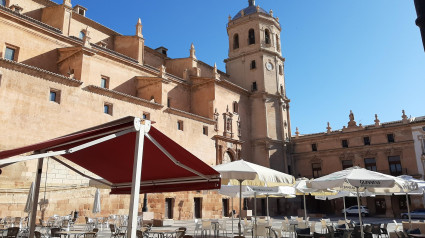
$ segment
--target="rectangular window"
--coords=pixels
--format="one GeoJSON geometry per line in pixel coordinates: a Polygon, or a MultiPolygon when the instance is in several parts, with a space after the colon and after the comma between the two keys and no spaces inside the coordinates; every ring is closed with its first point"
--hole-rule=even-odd
{"type": "Polygon", "coordinates": [[[103,76],[101,78],[101,87],[104,88],[109,89],[109,77],[103,76]]]}
{"type": "Polygon", "coordinates": [[[364,161],[366,170],[367,169],[373,171],[377,171],[376,162],[375,158],[365,158],[364,161]]]}
{"type": "Polygon", "coordinates": [[[353,161],[351,160],[342,160],[342,168],[343,170],[349,168],[353,167],[353,161]]]}
{"type": "Polygon", "coordinates": [[[394,134],[387,134],[388,143],[394,143],[395,142],[394,138],[394,134]]]}
{"type": "Polygon", "coordinates": [[[18,55],[16,54],[17,48],[9,46],[6,46],[5,51],[4,58],[8,60],[15,61],[17,61],[16,56],[18,55]]]}
{"type": "Polygon", "coordinates": [[[173,219],[173,198],[166,198],[165,201],[165,217],[168,219],[173,219]]]}
{"type": "Polygon", "coordinates": [[[281,65],[279,65],[279,74],[282,75],[283,75],[283,66],[281,65]]]}
{"type": "Polygon", "coordinates": [[[389,156],[388,159],[390,171],[390,174],[394,176],[397,176],[402,174],[402,168],[400,158],[400,156],[389,156]]]}
{"type": "Polygon", "coordinates": [[[365,145],[370,145],[370,137],[369,136],[365,136],[364,138],[363,136],[364,144],[365,145]]]}
{"type": "Polygon", "coordinates": [[[348,140],[344,139],[343,141],[342,139],[342,147],[344,148],[348,148],[348,140]]]}
{"type": "Polygon", "coordinates": [[[60,90],[52,89],[50,89],[49,97],[49,101],[56,102],[56,103],[60,103],[60,90]]]}
{"type": "Polygon", "coordinates": [[[319,163],[312,163],[312,166],[313,178],[317,178],[321,176],[321,164],[319,163]]]}
{"type": "Polygon", "coordinates": [[[169,98],[167,98],[167,107],[170,107],[171,103],[171,99],[169,98]]]}
{"type": "Polygon", "coordinates": [[[180,121],[180,119],[177,123],[177,129],[183,131],[183,121],[180,121]]]}
{"type": "Polygon", "coordinates": [[[208,135],[208,127],[207,126],[203,126],[203,133],[204,135],[208,135]]]}
{"type": "Polygon", "coordinates": [[[233,111],[234,113],[238,113],[238,102],[234,101],[233,104],[233,111]]]}
{"type": "Polygon", "coordinates": [[[150,120],[150,113],[144,112],[142,116],[142,119],[150,120]]]}
{"type": "Polygon", "coordinates": [[[256,67],[256,61],[254,60],[252,60],[250,65],[250,69],[255,69],[256,67]]]}
{"type": "Polygon", "coordinates": [[[252,91],[257,91],[257,84],[258,83],[254,82],[252,84],[252,91]]]}
{"type": "Polygon", "coordinates": [[[311,144],[312,150],[313,151],[317,151],[317,144],[315,143],[313,144],[311,144]]]}
{"type": "Polygon", "coordinates": [[[113,107],[113,105],[109,103],[105,103],[104,106],[104,113],[107,114],[112,115],[113,107]]]}

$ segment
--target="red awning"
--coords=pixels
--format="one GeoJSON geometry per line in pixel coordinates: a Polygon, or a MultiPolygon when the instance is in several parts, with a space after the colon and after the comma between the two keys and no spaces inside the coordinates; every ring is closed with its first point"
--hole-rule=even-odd
{"type": "MultiPolygon", "coordinates": [[[[45,156],[60,155],[103,178],[112,188],[111,193],[120,194],[131,194],[131,188],[136,134],[134,117],[127,117],[121,119],[40,143],[0,152],[0,163],[6,163],[27,160],[30,156],[13,159],[8,157],[16,156],[27,152],[45,153],[45,156]],[[95,144],[87,147],[87,143],[95,144]],[[76,146],[84,147],[82,149],[76,146]]],[[[220,188],[220,174],[202,161],[152,126],[149,132],[145,135],[144,144],[140,193],[163,192],[216,189],[220,188]],[[155,141],[167,151],[175,160],[170,159],[158,146],[154,144],[155,141]]]]}

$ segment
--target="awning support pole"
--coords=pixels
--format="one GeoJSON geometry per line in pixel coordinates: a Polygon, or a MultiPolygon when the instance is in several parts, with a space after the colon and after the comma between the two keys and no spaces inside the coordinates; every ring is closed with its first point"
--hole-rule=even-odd
{"type": "Polygon", "coordinates": [[[129,218],[127,232],[127,238],[136,238],[137,223],[138,213],[138,208],[140,192],[141,177],[142,169],[143,154],[144,138],[145,133],[150,129],[149,125],[140,124],[140,130],[136,134],[133,169],[132,182],[131,195],[129,211],[129,218]]]}
{"type": "Polygon", "coordinates": [[[32,203],[32,210],[30,214],[30,231],[29,238],[34,238],[35,231],[36,225],[36,219],[38,204],[39,195],[41,178],[42,174],[43,162],[43,158],[39,158],[38,161],[36,177],[34,191],[32,203]]]}

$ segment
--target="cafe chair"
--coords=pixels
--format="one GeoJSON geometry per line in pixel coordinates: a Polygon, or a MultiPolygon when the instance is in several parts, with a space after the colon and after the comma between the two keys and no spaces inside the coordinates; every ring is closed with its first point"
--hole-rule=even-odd
{"type": "Polygon", "coordinates": [[[204,237],[205,237],[208,232],[208,236],[212,235],[211,234],[212,226],[212,224],[210,220],[202,220],[201,236],[204,237]]]}
{"type": "Polygon", "coordinates": [[[316,230],[315,225],[316,227],[316,221],[312,221],[309,227],[310,227],[310,232],[312,233],[316,232],[316,230]]]}
{"type": "Polygon", "coordinates": [[[384,223],[383,227],[381,229],[381,234],[386,236],[388,238],[389,238],[388,228],[387,230],[388,223],[384,223]]]}
{"type": "Polygon", "coordinates": [[[258,224],[257,223],[256,228],[254,232],[256,237],[260,237],[259,236],[266,238],[268,237],[266,225],[268,224],[263,223],[265,224],[258,224]]]}
{"type": "Polygon", "coordinates": [[[395,235],[396,234],[398,238],[407,238],[403,231],[395,231],[395,235]]]}
{"type": "Polygon", "coordinates": [[[381,224],[379,223],[377,224],[371,224],[371,231],[372,235],[374,235],[379,238],[380,238],[382,233],[381,232],[381,224]]]}
{"type": "Polygon", "coordinates": [[[253,225],[247,221],[247,218],[244,218],[242,225],[243,225],[243,232],[244,236],[247,236],[249,232],[250,233],[252,234],[253,232],[253,225]]]}
{"type": "Polygon", "coordinates": [[[224,220],[223,221],[218,223],[218,232],[222,231],[223,236],[227,237],[227,222],[228,221],[224,220]]]}
{"type": "Polygon", "coordinates": [[[331,238],[331,234],[329,233],[324,233],[326,234],[314,232],[313,234],[313,238],[331,238]]]}
{"type": "Polygon", "coordinates": [[[187,228],[185,227],[179,227],[176,231],[176,236],[174,237],[178,238],[181,238],[185,235],[187,228]]]}
{"type": "Polygon", "coordinates": [[[41,232],[37,231],[35,231],[34,234],[35,238],[41,238],[42,236],[41,232]]]}
{"type": "Polygon", "coordinates": [[[197,219],[195,219],[195,223],[194,236],[196,237],[198,233],[202,228],[202,223],[197,219]]]}
{"type": "Polygon", "coordinates": [[[124,237],[126,235],[125,232],[122,232],[118,229],[117,229],[115,224],[109,224],[110,229],[111,233],[111,237],[121,237],[119,236],[124,237]]]}
{"type": "Polygon", "coordinates": [[[18,227],[10,227],[7,229],[7,233],[5,237],[8,238],[17,238],[20,228],[18,227]]]}

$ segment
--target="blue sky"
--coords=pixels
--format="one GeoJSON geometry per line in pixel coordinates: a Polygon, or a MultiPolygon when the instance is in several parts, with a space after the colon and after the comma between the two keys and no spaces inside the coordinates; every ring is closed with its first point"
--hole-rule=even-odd
{"type": "MultiPolygon", "coordinates": [[[[413,0],[360,0],[352,1],[330,0],[257,0],[256,4],[267,10],[273,9],[274,16],[279,17],[282,28],[282,54],[286,58],[285,71],[287,94],[291,100],[290,109],[293,132],[297,126],[302,134],[325,131],[328,120],[333,129],[338,129],[347,124],[349,111],[353,110],[357,123],[372,124],[376,112],[382,122],[401,120],[401,109],[405,110],[408,116],[425,116],[425,53],[421,41],[419,29],[415,24],[416,15],[413,0]]],[[[229,15],[233,16],[248,5],[248,0],[217,0],[213,1],[197,0],[159,0],[151,1],[143,0],[101,1],[82,1],[72,0],[73,5],[79,4],[87,8],[88,17],[122,34],[133,36],[138,17],[142,20],[144,37],[147,46],[154,48],[161,46],[168,48],[168,56],[175,58],[188,57],[191,42],[195,45],[197,58],[211,65],[216,62],[219,69],[224,71],[225,67],[223,61],[228,55],[228,40],[226,25],[229,15]]]]}

